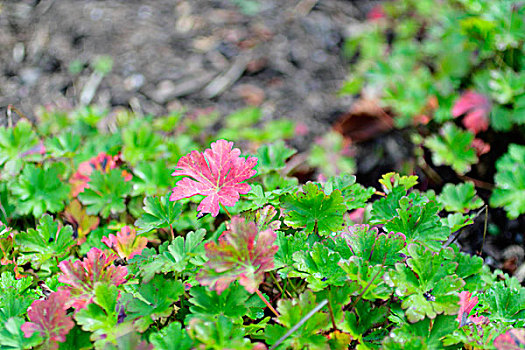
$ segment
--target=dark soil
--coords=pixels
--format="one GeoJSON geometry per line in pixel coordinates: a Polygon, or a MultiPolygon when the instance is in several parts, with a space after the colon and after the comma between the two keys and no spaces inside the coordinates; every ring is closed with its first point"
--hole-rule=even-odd
{"type": "Polygon", "coordinates": [[[190,0],[122,1],[33,0],[3,2],[0,17],[0,109],[11,103],[30,116],[36,106],[51,104],[62,106],[77,106],[81,101],[81,95],[93,70],[88,66],[97,56],[108,55],[114,59],[113,69],[101,82],[90,102],[105,108],[124,106],[146,114],[160,115],[184,106],[189,109],[213,107],[225,114],[250,103],[261,105],[267,118],[286,117],[306,122],[310,129],[320,132],[327,129],[327,121],[348,109],[351,100],[334,96],[345,78],[348,65],[342,54],[342,44],[374,2],[334,0],[273,0],[257,1],[260,11],[254,16],[245,15],[231,0],[190,0]],[[71,63],[81,63],[86,67],[78,74],[70,73],[71,63]],[[217,79],[226,74],[226,79],[217,79]]]}
{"type": "MultiPolygon", "coordinates": [[[[344,81],[351,61],[342,54],[344,39],[361,29],[367,12],[379,1],[324,0],[253,0],[260,6],[256,15],[243,13],[234,0],[160,0],[150,1],[128,0],[89,1],[67,0],[11,0],[0,3],[0,115],[4,118],[7,105],[12,104],[31,118],[38,106],[51,105],[66,108],[90,103],[109,109],[121,106],[142,114],[161,115],[184,107],[190,110],[212,108],[224,114],[249,105],[261,106],[266,119],[287,117],[305,124],[310,131],[308,135],[294,139],[293,145],[304,151],[315,137],[325,132],[351,108],[352,99],[335,96],[344,81]],[[90,64],[100,55],[110,56],[114,63],[112,70],[99,83],[89,96],[87,87],[95,80],[90,64]],[[77,73],[70,69],[76,63],[77,73]]],[[[523,260],[523,221],[507,220],[502,210],[490,209],[487,223],[492,232],[500,231],[499,235],[487,234],[483,244],[485,212],[478,216],[474,225],[463,233],[459,240],[466,251],[477,254],[483,245],[483,255],[491,266],[514,272],[523,260]]],[[[385,172],[400,169],[411,163],[413,171],[420,175],[423,187],[434,188],[438,194],[442,184],[431,182],[412,160],[412,147],[402,131],[388,131],[356,145],[359,182],[378,187],[377,179],[385,172]]],[[[439,170],[446,180],[456,182],[457,177],[445,168],[439,170]]],[[[484,174],[484,181],[492,182],[492,174],[484,174]]],[[[481,191],[485,201],[489,194],[481,191]]]]}

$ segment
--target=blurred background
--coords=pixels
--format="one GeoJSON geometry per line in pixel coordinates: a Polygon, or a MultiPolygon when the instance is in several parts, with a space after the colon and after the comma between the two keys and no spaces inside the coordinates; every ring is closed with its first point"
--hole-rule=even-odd
{"type": "Polygon", "coordinates": [[[320,0],[173,0],[135,1],[21,0],[23,1],[0,1],[0,114],[10,103],[30,116],[38,105],[54,105],[64,108],[81,105],[95,104],[102,108],[127,107],[138,113],[160,115],[183,107],[189,110],[212,108],[224,114],[245,106],[259,106],[265,118],[286,117],[302,122],[317,134],[327,129],[329,124],[350,107],[351,97],[339,98],[335,95],[345,80],[350,61],[343,54],[344,40],[359,28],[376,1],[320,0]]]}

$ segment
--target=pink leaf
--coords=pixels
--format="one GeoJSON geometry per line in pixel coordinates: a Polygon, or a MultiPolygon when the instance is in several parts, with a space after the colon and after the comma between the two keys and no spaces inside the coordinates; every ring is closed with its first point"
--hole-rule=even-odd
{"type": "Polygon", "coordinates": [[[47,300],[38,300],[34,301],[28,310],[28,316],[31,321],[23,324],[21,328],[27,338],[31,337],[35,332],[49,341],[52,349],[58,349],[58,342],[64,342],[69,331],[74,327],[74,323],[71,318],[67,316],[66,312],[67,308],[66,303],[69,297],[69,291],[60,291],[51,293],[47,300]]]}
{"type": "Polygon", "coordinates": [[[512,329],[496,337],[494,343],[494,347],[498,350],[514,350],[521,349],[525,348],[525,329],[521,328],[522,329],[512,329]]]}
{"type": "Polygon", "coordinates": [[[253,293],[257,290],[258,286],[263,280],[264,272],[273,268],[274,264],[273,260],[278,248],[274,243],[276,239],[276,233],[271,229],[267,229],[259,233],[254,222],[247,221],[240,217],[233,217],[229,226],[229,230],[224,232],[217,243],[213,241],[205,244],[206,256],[210,259],[207,263],[207,268],[202,269],[197,278],[201,285],[207,285],[216,290],[219,295],[234,281],[238,279],[248,292],[253,293]]]}
{"type": "Polygon", "coordinates": [[[463,327],[463,326],[468,324],[473,323],[477,325],[484,324],[488,323],[488,319],[486,317],[482,316],[473,315],[469,317],[469,316],[473,309],[478,303],[478,296],[471,298],[472,294],[468,291],[464,291],[459,294],[460,299],[459,306],[460,304],[460,309],[458,313],[457,320],[460,324],[459,327],[463,327]]]}
{"type": "Polygon", "coordinates": [[[491,108],[490,101],[484,95],[471,91],[467,91],[457,100],[452,110],[452,115],[457,118],[461,115],[466,114],[463,120],[463,125],[469,130],[476,134],[479,132],[488,130],[489,125],[489,115],[491,108]]]}
{"type": "Polygon", "coordinates": [[[490,151],[490,144],[486,143],[481,139],[477,138],[476,138],[472,141],[471,145],[473,149],[474,148],[478,157],[490,151]]]}
{"type": "Polygon", "coordinates": [[[70,294],[70,299],[67,304],[68,307],[73,307],[77,310],[87,307],[87,304],[92,303],[95,295],[95,284],[100,283],[113,284],[117,286],[126,282],[127,268],[123,266],[114,266],[113,261],[117,258],[114,254],[108,255],[97,248],[92,248],[87,255],[82,261],[78,260],[74,262],[68,261],[63,261],[58,265],[62,273],[59,277],[59,281],[68,285],[58,290],[67,290],[70,294]]]}
{"type": "Polygon", "coordinates": [[[145,237],[137,237],[136,230],[128,226],[124,226],[116,235],[110,234],[109,237],[103,237],[101,241],[118,254],[122,258],[130,259],[136,255],[140,255],[142,251],[146,246],[149,240],[145,237]]]}
{"type": "Polygon", "coordinates": [[[376,5],[369,11],[367,15],[367,19],[370,21],[377,21],[386,17],[386,15],[385,13],[382,5],[376,5]]]}
{"type": "Polygon", "coordinates": [[[192,178],[183,178],[173,189],[169,200],[174,201],[184,198],[188,198],[198,194],[206,196],[198,207],[200,214],[211,213],[214,217],[218,215],[220,203],[226,206],[233,206],[239,199],[241,194],[247,194],[250,190],[250,185],[242,182],[256,174],[256,170],[252,169],[257,165],[257,157],[249,157],[245,159],[240,157],[241,151],[237,148],[232,149],[234,143],[224,140],[219,140],[211,144],[211,149],[207,149],[202,153],[194,151],[180,159],[172,176],[188,176],[192,178]]]}

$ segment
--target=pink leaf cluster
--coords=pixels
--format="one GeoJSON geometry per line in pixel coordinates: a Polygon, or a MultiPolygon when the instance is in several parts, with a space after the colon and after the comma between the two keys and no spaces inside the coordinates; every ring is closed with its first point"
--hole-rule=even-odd
{"type": "Polygon", "coordinates": [[[118,254],[120,258],[124,258],[129,259],[136,255],[140,255],[142,251],[146,246],[149,240],[145,237],[140,236],[138,237],[135,229],[128,226],[124,226],[116,235],[111,234],[107,237],[103,237],[101,241],[118,254]]]}
{"type": "Polygon", "coordinates": [[[460,327],[472,323],[476,325],[486,324],[490,320],[483,316],[477,316],[477,314],[469,316],[473,309],[478,303],[478,297],[476,296],[472,298],[472,292],[464,291],[459,294],[460,299],[459,306],[460,304],[460,309],[458,313],[457,320],[460,324],[460,327]]]}
{"type": "Polygon", "coordinates": [[[510,350],[521,349],[525,348],[525,328],[514,328],[516,329],[511,329],[495,338],[493,346],[498,350],[510,350]]]}
{"type": "Polygon", "coordinates": [[[488,129],[489,125],[489,114],[491,109],[491,105],[489,99],[483,95],[473,91],[466,91],[455,103],[452,110],[452,114],[455,118],[465,114],[465,116],[462,121],[464,126],[475,134],[488,129]]]}
{"type": "Polygon", "coordinates": [[[242,182],[257,174],[255,168],[257,161],[257,157],[249,157],[245,159],[240,157],[241,151],[237,148],[232,148],[234,143],[224,140],[219,140],[211,144],[211,149],[207,149],[202,153],[194,151],[180,159],[172,176],[189,176],[179,181],[172,190],[170,200],[174,201],[198,195],[207,196],[198,207],[200,214],[210,213],[215,217],[219,212],[220,204],[227,206],[233,206],[239,199],[241,194],[246,194],[251,190],[250,185],[242,182]]]}
{"type": "MultiPolygon", "coordinates": [[[[120,156],[111,156],[103,152],[101,152],[95,157],[87,161],[80,163],[77,172],[72,175],[70,182],[73,186],[72,192],[72,196],[75,197],[85,189],[88,188],[91,174],[95,171],[100,171],[104,173],[110,172],[109,170],[117,168],[120,161],[120,156]]],[[[123,169],[122,175],[126,182],[132,180],[132,175],[123,169]]]]}
{"type": "Polygon", "coordinates": [[[201,284],[209,286],[220,294],[234,281],[238,279],[248,292],[254,293],[264,278],[264,272],[274,268],[274,257],[279,247],[273,244],[276,239],[276,233],[271,228],[258,232],[256,224],[241,217],[233,217],[229,226],[229,230],[222,234],[217,243],[213,241],[205,244],[206,255],[209,260],[205,268],[198,274],[197,279],[201,284]]]}
{"type": "Polygon", "coordinates": [[[97,248],[92,248],[87,255],[82,261],[78,260],[74,262],[68,261],[63,261],[58,265],[62,273],[59,277],[58,281],[68,285],[58,290],[64,290],[69,292],[70,298],[66,305],[69,307],[73,307],[77,310],[84,308],[93,301],[95,294],[95,285],[98,283],[112,284],[117,286],[126,282],[127,268],[123,266],[114,266],[113,263],[117,257],[113,254],[109,255],[97,248]]]}
{"type": "Polygon", "coordinates": [[[29,338],[35,333],[37,333],[48,341],[51,349],[58,349],[58,342],[64,342],[69,331],[74,327],[74,323],[71,318],[67,316],[67,301],[69,297],[69,291],[60,291],[51,293],[46,300],[38,300],[34,301],[28,310],[28,316],[31,322],[25,322],[21,327],[25,337],[29,338]]]}

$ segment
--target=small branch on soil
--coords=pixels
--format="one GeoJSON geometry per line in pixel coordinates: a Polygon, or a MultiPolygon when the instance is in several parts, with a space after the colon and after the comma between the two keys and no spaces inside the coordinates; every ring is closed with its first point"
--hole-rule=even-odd
{"type": "Polygon", "coordinates": [[[228,88],[234,84],[243,74],[248,64],[252,60],[252,56],[251,52],[239,55],[235,60],[228,71],[220,75],[213,80],[204,88],[203,92],[203,96],[208,99],[213,98],[221,94],[228,88]]]}
{"type": "Polygon", "coordinates": [[[482,256],[483,249],[485,242],[487,229],[488,221],[488,207],[486,204],[485,209],[485,213],[484,228],[482,244],[479,253],[478,251],[478,255],[482,256]]]}
{"type": "Polygon", "coordinates": [[[492,184],[479,180],[467,176],[461,175],[457,176],[463,181],[469,181],[473,182],[476,187],[489,190],[493,190],[495,186],[492,184]]]}

